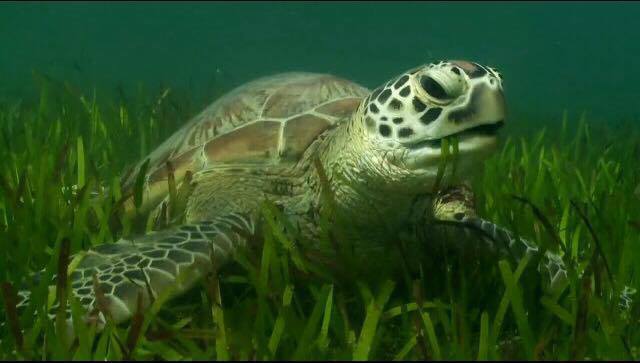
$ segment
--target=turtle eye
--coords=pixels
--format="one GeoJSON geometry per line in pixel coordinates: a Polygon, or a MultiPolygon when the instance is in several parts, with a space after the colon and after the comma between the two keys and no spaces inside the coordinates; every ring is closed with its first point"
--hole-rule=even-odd
{"type": "Polygon", "coordinates": [[[425,101],[441,105],[445,105],[451,103],[464,93],[466,86],[465,78],[457,67],[452,68],[447,66],[436,68],[427,68],[415,78],[415,83],[416,91],[425,101]]]}
{"type": "Polygon", "coordinates": [[[424,91],[430,96],[436,99],[441,100],[448,100],[452,98],[450,95],[448,95],[444,87],[437,81],[433,78],[429,76],[422,76],[420,80],[420,84],[424,91]]]}

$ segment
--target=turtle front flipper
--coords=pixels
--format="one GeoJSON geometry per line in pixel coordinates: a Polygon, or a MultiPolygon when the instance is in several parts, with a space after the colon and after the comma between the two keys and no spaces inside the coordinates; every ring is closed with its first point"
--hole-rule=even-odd
{"type": "MultiPolygon", "coordinates": [[[[535,255],[541,252],[540,248],[533,242],[517,236],[505,228],[494,223],[477,217],[465,218],[461,223],[481,233],[495,243],[496,248],[504,250],[514,257],[518,262],[523,259],[526,255],[535,255]]],[[[547,271],[551,289],[561,286],[568,280],[567,271],[561,256],[551,251],[546,250],[538,267],[539,272],[547,271]]]]}
{"type": "MultiPolygon", "coordinates": [[[[437,222],[466,228],[479,232],[494,250],[510,255],[519,263],[527,254],[533,256],[541,252],[540,248],[533,242],[515,235],[507,229],[477,216],[475,210],[473,200],[473,194],[467,185],[459,185],[440,192],[433,201],[433,216],[437,222]]],[[[561,256],[546,250],[538,267],[538,271],[548,273],[550,288],[554,289],[568,280],[567,271],[561,256]]]]}
{"type": "MultiPolygon", "coordinates": [[[[137,238],[122,239],[115,243],[102,245],[78,255],[79,263],[69,271],[73,295],[88,313],[84,318],[86,322],[95,321],[100,329],[106,322],[105,313],[117,324],[132,317],[138,308],[138,295],[142,298],[143,309],[147,307],[160,296],[173,297],[183,293],[194,285],[196,281],[205,275],[220,268],[240,246],[244,246],[255,231],[254,219],[249,215],[232,213],[207,221],[182,225],[173,229],[150,233],[137,238]],[[94,275],[97,283],[94,287],[94,275]]],[[[23,298],[18,307],[25,307],[28,303],[28,294],[19,294],[23,298]]],[[[55,315],[58,302],[51,307],[51,318],[55,315]]],[[[68,312],[68,326],[72,326],[68,312]]]]}

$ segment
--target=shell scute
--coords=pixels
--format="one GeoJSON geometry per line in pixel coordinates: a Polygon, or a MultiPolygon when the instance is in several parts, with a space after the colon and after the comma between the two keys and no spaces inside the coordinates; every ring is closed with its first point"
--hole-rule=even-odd
{"type": "Polygon", "coordinates": [[[281,125],[281,122],[275,121],[258,121],[251,124],[230,132],[215,139],[208,141],[204,146],[204,153],[209,163],[248,162],[263,162],[267,158],[276,155],[281,125]]]}
{"type": "Polygon", "coordinates": [[[288,159],[297,160],[318,135],[333,125],[329,120],[310,114],[304,114],[288,120],[284,127],[283,135],[285,142],[281,156],[288,159]]]}
{"type": "Polygon", "coordinates": [[[348,98],[336,100],[325,104],[317,108],[317,112],[327,115],[340,118],[346,117],[352,114],[353,112],[359,105],[363,98],[353,98],[348,98]]]}
{"type": "Polygon", "coordinates": [[[306,112],[329,100],[340,97],[349,96],[352,91],[352,83],[330,75],[316,75],[316,77],[305,77],[292,82],[285,87],[278,88],[266,101],[263,112],[263,117],[274,118],[286,118],[306,112]]]}
{"type": "MultiPolygon", "coordinates": [[[[183,179],[184,175],[187,170],[192,170],[198,166],[195,165],[197,160],[195,154],[201,149],[197,147],[186,151],[171,160],[174,171],[174,177],[180,180],[183,179]]],[[[167,180],[169,171],[165,160],[165,167],[161,167],[162,165],[149,175],[148,182],[151,183],[167,180]]]]}

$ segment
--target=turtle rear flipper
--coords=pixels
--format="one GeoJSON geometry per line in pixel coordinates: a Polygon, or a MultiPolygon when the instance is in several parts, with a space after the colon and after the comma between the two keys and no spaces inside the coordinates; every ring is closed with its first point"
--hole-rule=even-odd
{"type": "MultiPolygon", "coordinates": [[[[108,314],[114,323],[119,323],[131,318],[138,308],[138,295],[142,296],[142,307],[146,308],[160,296],[170,297],[182,294],[194,285],[196,281],[208,273],[215,271],[228,261],[238,247],[244,246],[255,230],[254,221],[250,215],[232,213],[207,221],[187,224],[167,230],[147,234],[137,238],[122,239],[115,243],[101,245],[84,253],[70,275],[72,293],[86,311],[85,322],[96,320],[100,329],[107,322],[104,314],[108,314]],[[95,276],[98,285],[93,285],[95,276]],[[96,300],[96,287],[98,296],[96,300]]],[[[28,305],[28,293],[21,293],[22,300],[17,307],[22,308],[28,305]]],[[[52,307],[50,313],[53,319],[58,305],[57,301],[52,307]]],[[[68,310],[67,317],[72,317],[68,310]]],[[[67,326],[72,326],[70,319],[67,326]]]]}

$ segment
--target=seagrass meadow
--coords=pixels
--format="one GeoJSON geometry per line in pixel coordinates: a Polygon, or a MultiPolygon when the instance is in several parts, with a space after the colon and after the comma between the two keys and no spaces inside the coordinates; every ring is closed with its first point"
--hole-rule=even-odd
{"type": "MultiPolygon", "coordinates": [[[[0,360],[201,360],[640,360],[640,70],[640,2],[312,2],[16,2],[0,1],[0,360]],[[305,173],[265,180],[269,170],[228,163],[230,185],[254,178],[265,188],[224,193],[214,177],[197,199],[186,181],[221,169],[184,173],[187,164],[167,157],[178,145],[147,157],[188,121],[236,87],[256,79],[288,72],[328,73],[354,86],[350,92],[280,116],[263,112],[274,94],[255,86],[235,106],[218,110],[246,126],[257,119],[243,111],[260,107],[264,123],[278,124],[278,151],[310,135],[319,140],[306,155],[342,158],[345,173],[304,158],[305,173]],[[378,168],[381,158],[351,158],[348,154],[369,155],[355,137],[322,144],[343,129],[320,134],[312,120],[285,137],[285,126],[312,114],[333,123],[353,111],[337,106],[328,115],[319,110],[339,99],[357,108],[359,98],[372,100],[356,111],[366,128],[402,139],[406,160],[431,179],[414,189],[429,210],[419,209],[421,218],[436,210],[428,195],[459,184],[447,176],[456,172],[471,184],[477,216],[473,221],[492,222],[494,237],[506,230],[538,245],[539,252],[521,257],[517,248],[492,241],[470,229],[434,218],[412,230],[375,239],[389,218],[402,229],[415,210],[399,211],[393,204],[409,194],[397,177],[351,177],[358,199],[373,203],[350,204],[350,194],[340,193],[340,211],[327,181],[340,185],[342,175],[378,168]],[[226,219],[240,202],[275,197],[252,207],[251,236],[232,239],[242,245],[216,274],[208,274],[185,292],[177,269],[152,281],[144,271],[158,272],[146,253],[162,242],[166,265],[174,266],[166,249],[179,248],[176,239],[147,239],[136,253],[103,253],[88,259],[100,274],[83,274],[83,251],[115,251],[126,242],[169,227],[199,229],[181,214],[196,202],[226,219]],[[468,139],[493,136],[499,127],[497,150],[485,160],[457,158],[468,139]],[[151,217],[146,176],[156,174],[161,197],[166,197],[164,225],[151,217]],[[115,323],[100,287],[110,285],[114,277],[132,289],[120,289],[117,313],[130,319],[115,323]],[[546,253],[560,255],[568,276],[559,286],[549,287],[549,269],[544,269],[546,253]],[[354,253],[354,243],[382,240],[388,245],[373,245],[378,255],[354,253]],[[481,83],[493,96],[466,97],[465,108],[455,108],[460,91],[479,96],[481,83]],[[85,306],[106,320],[104,326],[79,322],[88,315],[85,306]],[[412,152],[424,147],[432,159],[422,165],[412,152]],[[446,70],[418,78],[420,65],[446,70]],[[255,193],[296,184],[296,192],[255,193]],[[144,288],[125,272],[141,272],[146,281],[144,288]],[[336,252],[328,259],[309,245],[336,252]],[[302,219],[313,233],[296,233],[302,219]],[[349,208],[349,219],[337,214],[349,208]],[[180,295],[169,298],[173,287],[180,295]]],[[[287,100],[313,100],[312,86],[287,87],[287,100]]],[[[226,136],[235,120],[212,125],[212,137],[226,136]]],[[[264,129],[239,140],[247,144],[266,137],[264,129]]],[[[206,144],[238,154],[217,138],[206,144]]],[[[196,242],[219,248],[209,234],[196,242]]],[[[326,83],[317,83],[324,94],[332,94],[326,83]]]]}
{"type": "MultiPolygon", "coordinates": [[[[0,271],[2,307],[0,358],[35,360],[229,360],[321,359],[326,360],[375,360],[640,359],[640,303],[640,168],[640,131],[637,120],[612,124],[590,121],[585,114],[572,115],[559,109],[555,122],[536,123],[512,121],[503,133],[499,151],[484,164],[483,173],[473,180],[479,215],[492,219],[547,248],[561,251],[569,272],[567,284],[553,293],[544,290],[533,259],[513,260],[480,253],[474,246],[457,250],[432,246],[416,266],[407,263],[399,249],[390,248],[396,270],[377,265],[375,275],[355,268],[350,274],[334,275],[317,268],[286,228],[287,219],[268,203],[263,206],[262,246],[256,251],[241,251],[229,267],[199,283],[190,293],[175,300],[156,299],[148,310],[138,311],[129,322],[118,325],[108,323],[101,333],[91,325],[75,324],[76,336],[68,341],[60,331],[64,314],[51,321],[43,309],[57,297],[48,293],[46,276],[64,276],[72,267],[68,255],[150,229],[152,224],[144,218],[127,218],[121,211],[120,175],[127,166],[145,156],[198,110],[187,94],[165,88],[143,90],[113,97],[101,96],[99,90],[85,95],[69,84],[35,74],[40,95],[36,101],[4,101],[0,107],[0,271]],[[24,287],[32,291],[32,300],[26,311],[16,311],[16,292],[24,287]],[[45,277],[35,284],[29,276],[43,268],[45,277]]],[[[83,312],[60,278],[57,287],[75,317],[83,312]]],[[[340,229],[340,220],[324,228],[340,229]]],[[[447,235],[443,234],[442,245],[447,245],[447,235]]]]}

